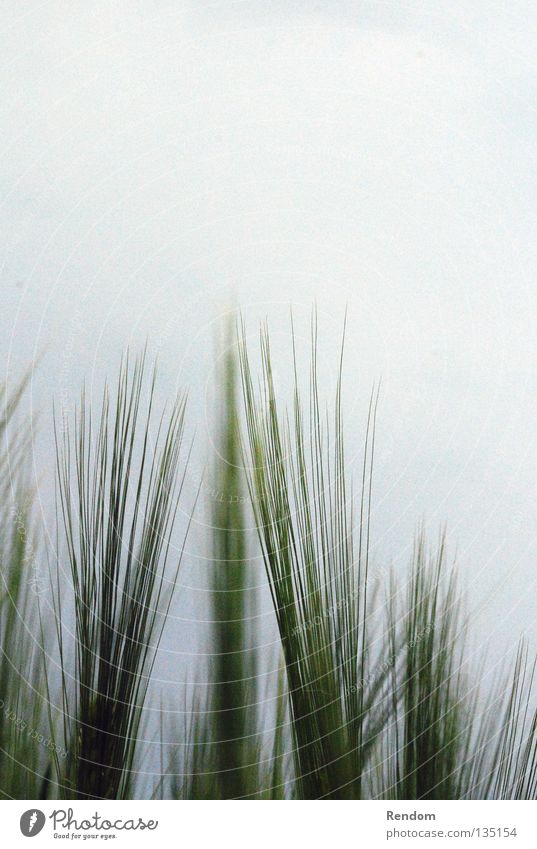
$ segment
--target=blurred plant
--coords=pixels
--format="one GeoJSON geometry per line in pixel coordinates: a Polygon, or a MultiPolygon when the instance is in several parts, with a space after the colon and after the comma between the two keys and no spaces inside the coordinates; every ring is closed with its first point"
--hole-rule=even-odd
{"type": "Polygon", "coordinates": [[[0,792],[7,798],[39,798],[46,795],[51,766],[50,749],[52,745],[46,710],[42,657],[44,651],[39,616],[39,578],[36,574],[36,533],[31,513],[33,497],[27,482],[25,462],[30,443],[29,428],[15,421],[18,406],[28,380],[27,374],[10,395],[4,385],[0,387],[0,683],[0,792]]]}
{"type": "Polygon", "coordinates": [[[218,434],[214,497],[212,501],[213,554],[209,593],[213,636],[211,720],[214,750],[214,766],[217,773],[218,795],[221,799],[247,797],[258,784],[256,741],[257,731],[255,700],[255,664],[250,625],[253,608],[253,592],[250,588],[244,504],[245,500],[245,484],[241,469],[240,426],[237,404],[237,362],[233,324],[228,321],[218,377],[219,386],[216,425],[218,434]]]}
{"type": "Polygon", "coordinates": [[[138,731],[156,649],[161,638],[182,554],[174,554],[175,566],[166,573],[172,551],[172,533],[184,480],[178,473],[182,451],[185,403],[184,397],[174,402],[169,413],[160,415],[154,435],[151,430],[155,397],[155,372],[148,386],[148,399],[142,410],[145,358],[138,358],[131,369],[128,356],[122,364],[114,399],[106,387],[97,423],[83,392],[73,428],[64,431],[61,443],[57,437],[60,503],[74,597],[74,635],[67,626],[62,571],[58,567],[55,603],[63,687],[64,736],[71,755],[63,778],[62,793],[79,797],[127,798],[132,795],[133,761],[138,731]],[[72,640],[75,644],[74,670],[68,658],[72,640]]]}
{"type": "MultiPolygon", "coordinates": [[[[139,798],[144,794],[176,798],[254,798],[537,799],[537,717],[534,692],[535,665],[521,643],[510,677],[497,673],[485,696],[479,679],[488,666],[471,666],[465,620],[454,568],[447,567],[445,537],[430,551],[423,532],[418,535],[409,571],[389,578],[386,603],[380,604],[370,571],[372,481],[378,391],[371,395],[356,509],[343,446],[342,355],[332,413],[321,409],[317,362],[317,324],[313,320],[307,400],[304,404],[293,336],[294,385],[290,413],[276,394],[268,330],[261,331],[261,377],[255,382],[242,329],[236,349],[228,337],[220,380],[222,390],[217,440],[221,457],[214,472],[217,495],[212,506],[211,635],[214,661],[206,702],[191,688],[184,701],[185,728],[174,728],[179,744],[154,789],[136,775],[136,765],[148,752],[137,742],[153,666],[167,616],[185,544],[174,555],[174,524],[185,481],[182,467],[185,400],[180,398],[155,421],[155,373],[146,384],[145,357],[123,361],[114,394],[106,388],[97,417],[83,394],[74,423],[55,430],[59,497],[58,529],[69,565],[66,580],[60,555],[51,563],[52,594],[57,634],[57,656],[51,648],[36,581],[37,545],[25,472],[29,431],[11,426],[25,382],[10,396],[0,389],[0,488],[0,789],[5,797],[139,798]],[[249,622],[253,614],[246,563],[257,554],[247,533],[242,463],[274,608],[283,659],[280,675],[270,674],[269,660],[255,646],[249,622]],[[239,365],[244,405],[243,427],[236,395],[239,365]]],[[[160,710],[160,735],[163,742],[167,714],[160,710]]],[[[387,572],[375,569],[376,587],[387,572]]]]}
{"type": "Polygon", "coordinates": [[[313,318],[308,413],[305,417],[300,391],[293,333],[294,393],[291,417],[278,411],[268,330],[261,332],[261,389],[256,394],[243,329],[240,352],[248,441],[249,486],[283,648],[289,686],[296,751],[296,772],[301,797],[361,798],[361,776],[385,718],[374,702],[383,678],[369,668],[368,623],[369,610],[368,583],[371,482],[378,392],[371,398],[365,445],[357,547],[354,541],[352,499],[345,466],[341,401],[342,349],[332,425],[321,412],[317,372],[317,318],[313,318]]]}

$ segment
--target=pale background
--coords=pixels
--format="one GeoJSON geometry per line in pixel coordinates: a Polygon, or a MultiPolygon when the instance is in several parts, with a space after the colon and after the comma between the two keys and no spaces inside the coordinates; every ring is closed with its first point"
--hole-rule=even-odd
{"type": "MultiPolygon", "coordinates": [[[[328,394],[333,385],[344,310],[349,307],[345,386],[349,454],[358,475],[367,400],[373,381],[382,378],[373,524],[376,563],[406,563],[418,521],[425,519],[433,537],[443,522],[469,591],[477,641],[488,645],[493,665],[512,649],[522,631],[535,643],[537,507],[536,378],[536,174],[537,14],[531,2],[241,2],[8,2],[2,4],[1,51],[1,348],[5,374],[10,382],[40,353],[26,409],[40,414],[34,457],[44,526],[52,529],[52,402],[71,410],[83,376],[99,393],[105,373],[113,377],[125,345],[159,354],[163,399],[176,386],[190,388],[189,431],[199,435],[188,489],[192,496],[202,467],[212,459],[211,426],[216,327],[232,303],[241,304],[249,333],[255,337],[259,320],[269,315],[282,392],[289,381],[289,311],[292,304],[298,336],[306,343],[312,302],[318,307],[323,382],[328,394]]],[[[205,490],[187,550],[174,626],[167,632],[163,681],[195,647],[193,619],[203,618],[204,522],[209,493],[205,490]]]]}

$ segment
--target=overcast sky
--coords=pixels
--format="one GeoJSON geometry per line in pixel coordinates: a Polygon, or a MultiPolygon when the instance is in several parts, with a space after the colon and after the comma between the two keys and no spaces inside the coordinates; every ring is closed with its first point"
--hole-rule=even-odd
{"type": "MultiPolygon", "coordinates": [[[[32,381],[31,406],[42,413],[35,465],[46,481],[51,469],[51,401],[72,404],[84,375],[99,389],[104,374],[113,374],[123,347],[148,344],[159,355],[164,386],[191,388],[190,424],[210,446],[211,381],[215,363],[214,328],[232,302],[241,304],[249,332],[268,314],[279,361],[278,379],[286,386],[291,303],[299,336],[306,341],[312,302],[319,312],[323,378],[330,390],[345,307],[349,310],[345,380],[350,454],[359,463],[367,399],[373,381],[382,379],[374,516],[375,556],[381,561],[407,559],[416,525],[424,516],[432,533],[445,521],[474,605],[486,601],[477,626],[498,658],[523,629],[531,637],[537,610],[536,195],[537,12],[531,2],[344,2],[202,2],[77,2],[7,2],[2,3],[1,55],[1,352],[10,381],[40,352],[45,352],[32,381]]],[[[201,522],[192,535],[190,561],[198,557],[201,522]]],[[[44,516],[51,504],[49,484],[40,491],[44,516]]]]}

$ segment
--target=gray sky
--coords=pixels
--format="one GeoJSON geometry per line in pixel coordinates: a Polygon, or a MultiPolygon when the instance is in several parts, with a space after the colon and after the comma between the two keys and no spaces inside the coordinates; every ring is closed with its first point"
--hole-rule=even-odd
{"type": "MultiPolygon", "coordinates": [[[[214,328],[233,299],[241,304],[250,332],[268,314],[285,385],[291,303],[299,336],[306,339],[311,303],[317,302],[325,383],[331,386],[345,305],[349,309],[345,382],[349,428],[349,454],[359,463],[366,402],[373,380],[383,377],[373,526],[378,559],[406,560],[416,525],[424,516],[433,534],[444,521],[475,603],[487,600],[477,630],[499,657],[524,628],[531,636],[536,610],[537,485],[535,328],[537,315],[535,224],[536,167],[537,13],[530,2],[223,2],[6,2],[2,3],[2,154],[0,158],[2,329],[0,344],[9,380],[40,351],[46,351],[32,382],[31,405],[43,412],[35,462],[47,481],[51,468],[50,397],[70,405],[84,375],[99,388],[104,373],[113,373],[123,346],[148,343],[159,354],[164,385],[191,387],[190,423],[203,438],[208,433],[214,328]]],[[[193,529],[191,556],[197,556],[202,527],[193,529]]],[[[51,489],[42,485],[44,514],[51,489]]]]}

